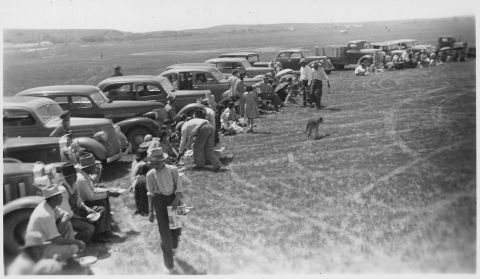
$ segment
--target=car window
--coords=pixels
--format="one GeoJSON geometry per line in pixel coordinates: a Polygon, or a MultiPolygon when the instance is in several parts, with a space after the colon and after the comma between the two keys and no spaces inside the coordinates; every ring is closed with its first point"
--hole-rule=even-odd
{"type": "Polygon", "coordinates": [[[214,68],[210,70],[206,73],[208,74],[207,78],[207,80],[209,76],[212,75],[215,79],[219,81],[226,78],[224,76],[218,69],[214,68]]]}
{"type": "Polygon", "coordinates": [[[89,95],[92,101],[98,105],[100,105],[108,101],[107,97],[98,89],[99,90],[89,95]]]}
{"type": "Polygon", "coordinates": [[[180,72],[179,74],[178,89],[181,90],[193,90],[193,73],[191,72],[180,72]]]}
{"type": "Polygon", "coordinates": [[[288,52],[284,52],[282,53],[281,53],[276,57],[281,58],[289,58],[289,53],[288,52]]]}
{"type": "Polygon", "coordinates": [[[302,58],[302,57],[301,53],[297,52],[294,52],[293,54],[292,52],[290,58],[302,58]]]}
{"type": "Polygon", "coordinates": [[[104,89],[104,93],[110,98],[127,98],[131,97],[131,85],[129,84],[113,84],[108,86],[104,89]]]}
{"type": "Polygon", "coordinates": [[[178,89],[177,76],[177,74],[176,73],[172,73],[164,76],[165,77],[168,79],[168,83],[169,83],[171,87],[170,89],[166,87],[166,86],[161,83],[164,88],[167,92],[168,93],[172,91],[174,89],[178,89]]]}
{"type": "Polygon", "coordinates": [[[155,96],[161,94],[163,91],[159,87],[158,85],[150,84],[136,84],[135,87],[138,94],[138,95],[143,97],[148,96],[155,96]]]}
{"type": "Polygon", "coordinates": [[[196,73],[195,76],[195,84],[206,84],[207,82],[207,74],[205,73],[196,73]]]}
{"type": "Polygon", "coordinates": [[[241,67],[245,69],[251,67],[251,65],[248,61],[244,60],[246,61],[242,61],[241,64],[242,66],[241,67]]]}
{"type": "Polygon", "coordinates": [[[255,62],[259,62],[259,56],[255,55],[250,55],[249,57],[248,55],[248,60],[250,63],[255,62]]]}
{"type": "Polygon", "coordinates": [[[54,103],[55,104],[45,104],[40,106],[36,108],[36,111],[42,122],[46,123],[52,120],[53,119],[61,119],[59,118],[63,111],[63,110],[58,104],[54,103]]]}
{"type": "Polygon", "coordinates": [[[92,108],[93,105],[92,104],[89,98],[82,96],[72,96],[72,108],[75,109],[83,109],[92,108]]]}
{"type": "Polygon", "coordinates": [[[4,110],[3,115],[3,125],[6,126],[26,126],[33,125],[35,124],[35,120],[33,116],[29,113],[27,111],[21,110],[4,110]]]}
{"type": "Polygon", "coordinates": [[[351,48],[357,48],[357,44],[354,43],[350,43],[348,47],[351,48]]]}
{"type": "Polygon", "coordinates": [[[53,97],[52,99],[58,103],[62,108],[63,109],[67,110],[69,105],[68,102],[68,97],[66,96],[59,96],[57,97],[53,97]]]}

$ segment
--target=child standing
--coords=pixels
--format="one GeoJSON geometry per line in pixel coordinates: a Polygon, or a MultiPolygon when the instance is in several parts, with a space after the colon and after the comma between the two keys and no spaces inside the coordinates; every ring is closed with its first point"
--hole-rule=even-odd
{"type": "Polygon", "coordinates": [[[247,118],[247,126],[248,124],[249,128],[246,133],[250,132],[253,133],[253,129],[254,121],[255,118],[258,118],[259,114],[258,109],[258,96],[251,85],[247,85],[249,86],[246,86],[246,91],[244,94],[245,105],[244,106],[245,117],[247,118]]]}

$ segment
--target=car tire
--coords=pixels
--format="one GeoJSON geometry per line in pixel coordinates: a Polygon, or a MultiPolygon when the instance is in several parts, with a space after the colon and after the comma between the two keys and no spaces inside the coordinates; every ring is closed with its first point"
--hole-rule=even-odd
{"type": "Polygon", "coordinates": [[[4,226],[3,230],[4,236],[4,250],[8,253],[14,255],[18,253],[20,247],[24,245],[25,235],[26,230],[30,216],[34,209],[21,209],[10,213],[4,217],[4,226]]]}
{"type": "Polygon", "coordinates": [[[143,127],[134,127],[127,132],[127,138],[132,147],[132,152],[136,152],[139,147],[139,146],[143,141],[145,135],[150,134],[151,134],[149,130],[143,127]]]}

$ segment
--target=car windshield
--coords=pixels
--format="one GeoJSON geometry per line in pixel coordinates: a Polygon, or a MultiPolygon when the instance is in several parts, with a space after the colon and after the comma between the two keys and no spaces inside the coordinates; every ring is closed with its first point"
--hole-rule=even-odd
{"type": "Polygon", "coordinates": [[[169,80],[165,78],[166,79],[162,79],[160,82],[161,85],[166,92],[168,94],[172,93],[175,90],[173,85],[169,80]]]}
{"type": "Polygon", "coordinates": [[[221,80],[225,78],[223,74],[216,68],[212,68],[210,72],[217,80],[221,80]]]}
{"type": "Polygon", "coordinates": [[[98,105],[100,105],[106,102],[108,102],[108,98],[104,95],[104,93],[99,90],[95,92],[91,94],[90,93],[90,98],[98,105]]]}
{"type": "Polygon", "coordinates": [[[45,104],[38,107],[36,111],[38,115],[44,124],[46,124],[50,121],[57,119],[59,119],[60,116],[63,112],[63,110],[58,104],[54,103],[48,103],[50,104],[45,104]]]}
{"type": "Polygon", "coordinates": [[[252,67],[250,63],[247,61],[245,60],[240,63],[242,63],[242,67],[245,69],[251,67],[252,67]]]}

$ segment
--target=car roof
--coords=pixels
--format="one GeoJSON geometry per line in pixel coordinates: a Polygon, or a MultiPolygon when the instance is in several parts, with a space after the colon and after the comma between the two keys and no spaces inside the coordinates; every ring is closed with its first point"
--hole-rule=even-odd
{"type": "Polygon", "coordinates": [[[20,96],[47,96],[64,95],[64,93],[74,93],[80,95],[88,95],[99,90],[97,86],[87,85],[54,85],[52,86],[47,86],[31,88],[20,92],[15,95],[20,96]]]}
{"type": "Polygon", "coordinates": [[[226,56],[244,56],[255,55],[259,55],[258,53],[252,52],[234,52],[230,53],[226,53],[219,55],[219,57],[226,56]]]}
{"type": "Polygon", "coordinates": [[[417,40],[413,39],[399,39],[391,41],[393,43],[398,43],[396,44],[402,43],[417,42],[417,40]]]}
{"type": "Polygon", "coordinates": [[[281,50],[276,53],[287,52],[299,52],[308,51],[304,49],[283,49],[285,50],[281,50]]]}
{"type": "Polygon", "coordinates": [[[165,69],[181,68],[186,67],[215,67],[215,65],[214,64],[206,63],[180,63],[176,64],[173,64],[166,67],[165,69]]]}
{"type": "Polygon", "coordinates": [[[206,63],[210,63],[208,62],[207,61],[211,61],[212,63],[221,62],[241,62],[245,61],[249,62],[244,58],[236,57],[224,57],[222,58],[212,58],[207,60],[206,59],[206,63]]]}
{"type": "Polygon", "coordinates": [[[57,104],[56,102],[48,98],[43,98],[24,96],[14,96],[12,97],[4,97],[3,102],[3,107],[6,108],[28,108],[37,107],[41,105],[50,103],[53,104],[57,104]]]}
{"type": "Polygon", "coordinates": [[[129,82],[149,82],[153,81],[162,82],[160,81],[167,79],[164,77],[152,75],[128,75],[126,76],[121,76],[111,77],[104,80],[99,83],[98,86],[101,87],[106,84],[116,83],[129,82]]]}
{"type": "Polygon", "coordinates": [[[369,41],[363,40],[352,40],[347,43],[356,43],[367,42],[369,41]]]}
{"type": "Polygon", "coordinates": [[[161,74],[167,73],[176,72],[180,70],[185,71],[189,71],[212,72],[216,70],[217,70],[217,68],[213,66],[182,66],[180,67],[175,67],[171,68],[167,67],[169,69],[167,69],[161,74]]]}

